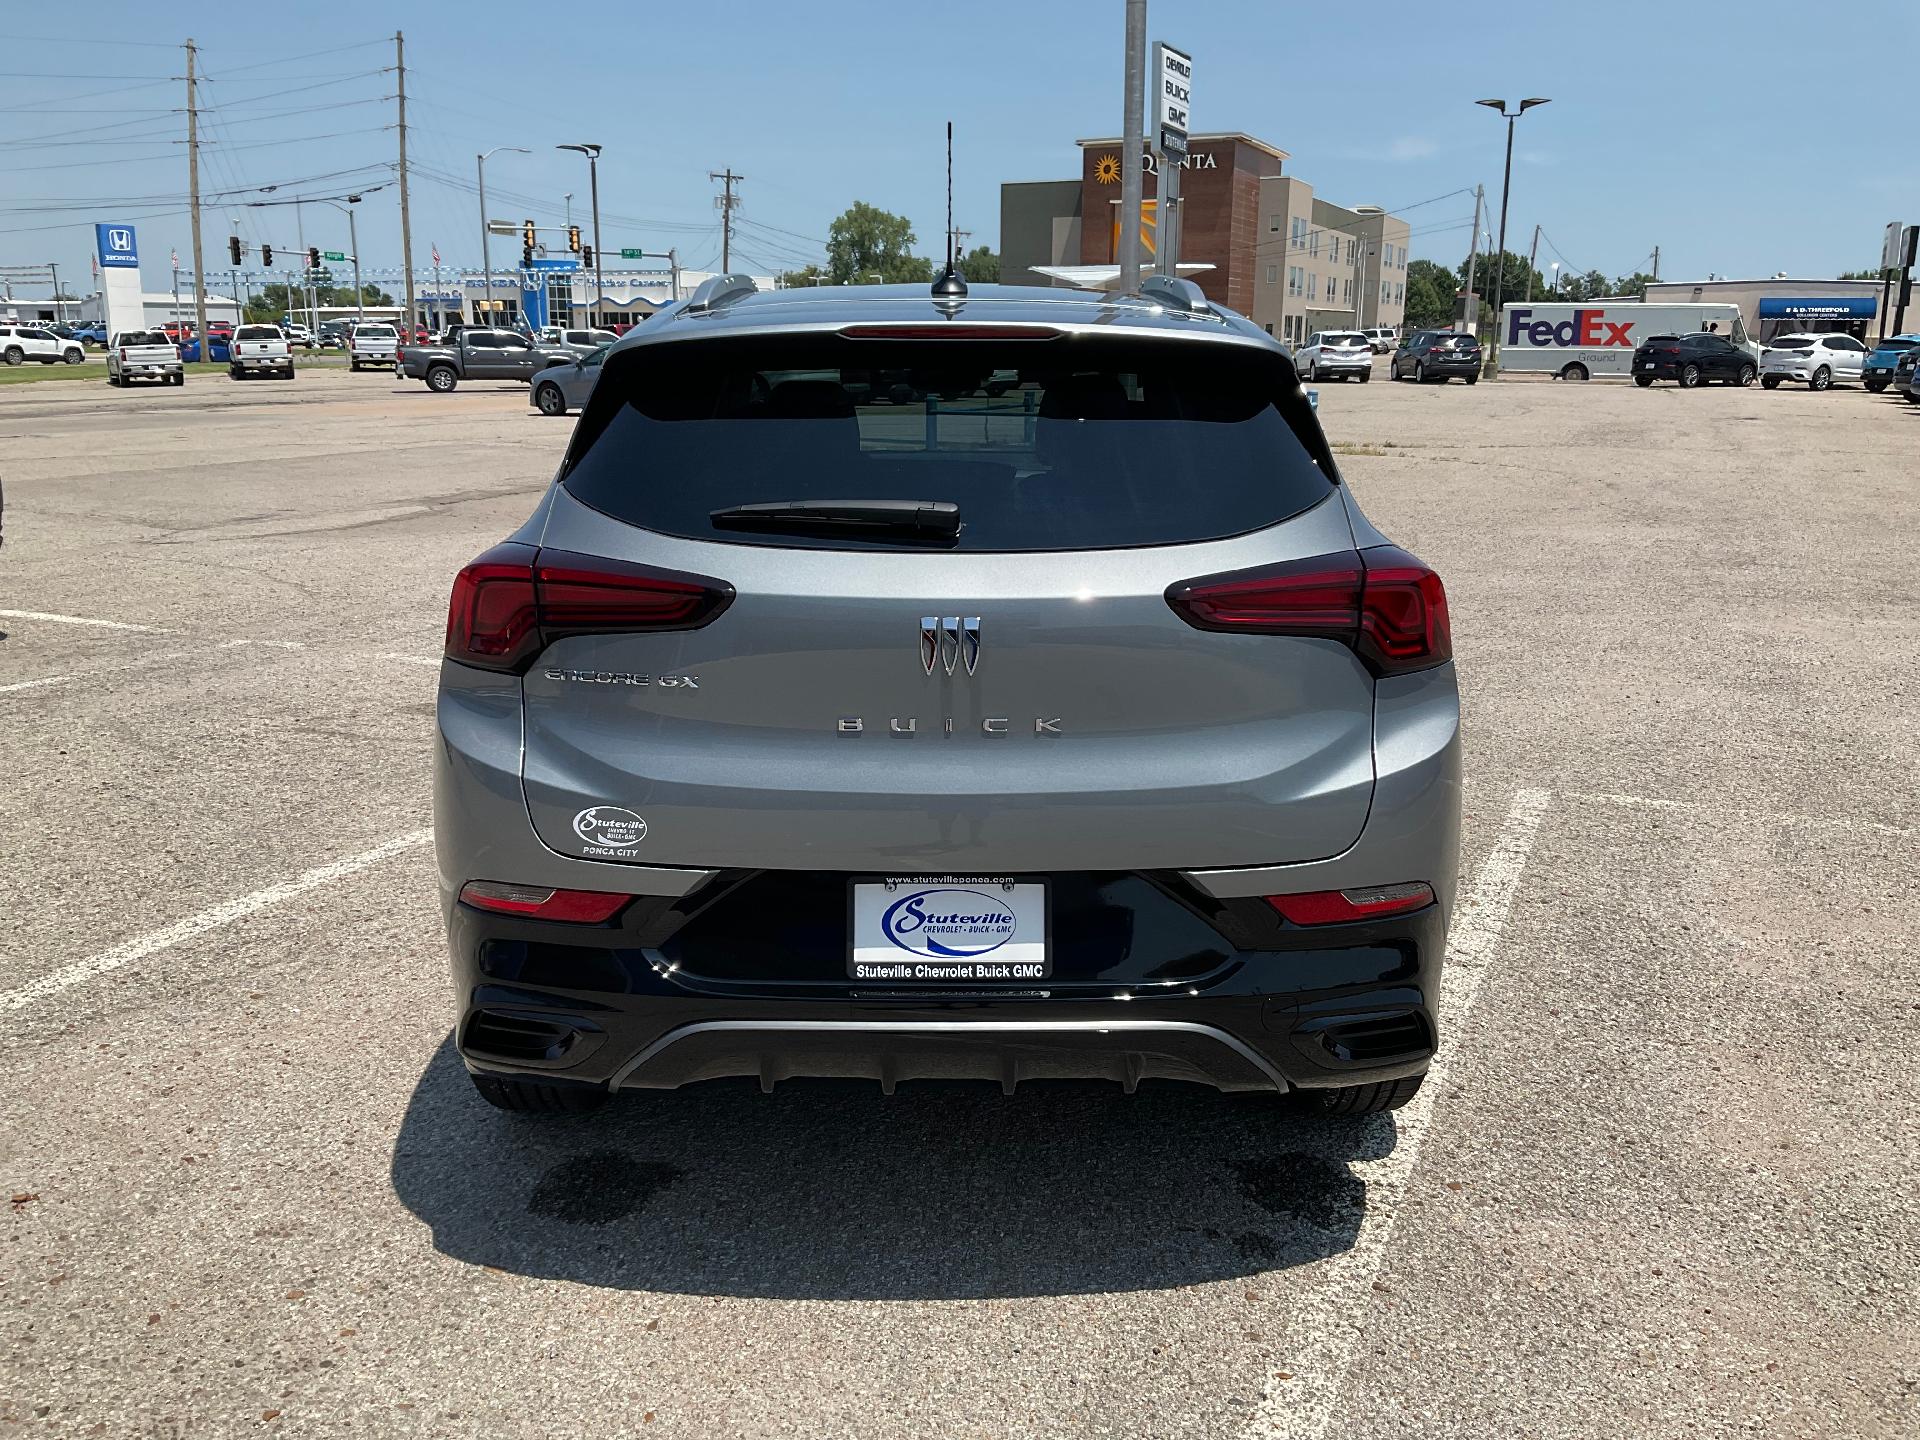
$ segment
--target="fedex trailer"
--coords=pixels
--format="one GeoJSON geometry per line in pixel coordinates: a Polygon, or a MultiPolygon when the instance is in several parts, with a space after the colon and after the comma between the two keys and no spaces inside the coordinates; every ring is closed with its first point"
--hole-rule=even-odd
{"type": "Polygon", "coordinates": [[[1577,303],[1527,303],[1506,305],[1501,314],[1499,367],[1506,373],[1545,373],[1563,379],[1583,381],[1596,376],[1629,376],[1634,349],[1652,336],[1715,331],[1758,358],[1759,350],[1744,328],[1739,307],[1731,304],[1657,303],[1603,300],[1577,303]]]}

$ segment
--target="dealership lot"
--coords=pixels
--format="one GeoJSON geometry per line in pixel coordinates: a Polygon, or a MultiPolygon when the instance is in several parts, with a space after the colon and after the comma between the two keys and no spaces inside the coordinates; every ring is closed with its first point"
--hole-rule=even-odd
{"type": "Polygon", "coordinates": [[[452,571],[525,517],[571,428],[528,411],[524,386],[469,385],[446,397],[385,375],[310,374],[284,388],[206,383],[122,395],[96,383],[0,391],[7,543],[0,551],[0,746],[11,862],[0,875],[0,1188],[9,1200],[0,1270],[0,1434],[222,1435],[270,1426],[294,1434],[1069,1435],[1911,1435],[1917,1426],[1916,1001],[1915,586],[1899,565],[1918,537],[1911,480],[1920,408],[1865,394],[1505,382],[1322,387],[1321,417],[1370,516],[1448,578],[1468,723],[1467,841],[1438,1071],[1411,1108],[1343,1123],[1185,1089],[959,1085],[723,1084],[624,1101],[586,1121],[530,1122],[485,1108],[457,1072],[427,829],[435,660],[452,571]]]}

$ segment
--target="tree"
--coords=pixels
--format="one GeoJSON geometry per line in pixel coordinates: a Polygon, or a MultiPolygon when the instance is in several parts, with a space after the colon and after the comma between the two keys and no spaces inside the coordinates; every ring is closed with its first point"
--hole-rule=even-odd
{"type": "Polygon", "coordinates": [[[1616,278],[1612,283],[1612,295],[1622,297],[1631,296],[1636,299],[1645,300],[1647,286],[1655,282],[1655,277],[1645,272],[1636,272],[1630,275],[1616,278]]]}
{"type": "Polygon", "coordinates": [[[1885,273],[1879,269],[1864,269],[1844,272],[1835,278],[1842,280],[1861,280],[1882,281],[1885,273]]]}
{"type": "MultiPolygon", "coordinates": [[[[308,299],[303,287],[283,282],[266,284],[244,307],[244,320],[253,323],[276,323],[282,315],[296,314],[305,308],[308,299]]],[[[327,307],[350,307],[356,303],[352,285],[316,287],[315,304],[327,307]]],[[[396,304],[391,294],[375,284],[368,282],[361,286],[359,303],[367,306],[390,307],[396,304]]]]}
{"type": "Polygon", "coordinates": [[[1405,322],[1409,329],[1445,327],[1452,323],[1458,286],[1452,272],[1431,260],[1417,259],[1408,263],[1406,281],[1405,322]]]}
{"type": "Polygon", "coordinates": [[[999,255],[984,244],[960,258],[959,267],[964,279],[970,283],[987,284],[999,282],[1001,271],[999,255]]]}
{"type": "Polygon", "coordinates": [[[830,224],[827,248],[828,272],[835,284],[909,283],[932,280],[932,261],[911,252],[916,240],[910,221],[858,200],[830,224]]]}
{"type": "Polygon", "coordinates": [[[827,272],[817,265],[809,264],[801,270],[784,272],[778,279],[782,288],[808,288],[828,280],[827,272]]]}
{"type": "MultiPolygon", "coordinates": [[[[1501,307],[1509,303],[1524,303],[1529,293],[1540,296],[1547,290],[1545,279],[1532,266],[1527,257],[1506,252],[1503,265],[1499,257],[1491,254],[1481,255],[1473,262],[1474,286],[1482,298],[1483,326],[1497,316],[1501,307]],[[1499,294],[1495,295],[1496,273],[1498,277],[1499,294]]],[[[1465,289],[1468,265],[1464,260],[1457,271],[1459,288],[1465,289]]]]}

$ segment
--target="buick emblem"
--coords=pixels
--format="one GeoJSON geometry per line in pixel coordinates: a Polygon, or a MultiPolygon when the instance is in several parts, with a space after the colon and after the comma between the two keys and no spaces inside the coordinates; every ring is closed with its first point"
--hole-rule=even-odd
{"type": "Polygon", "coordinates": [[[920,621],[920,656],[924,673],[932,675],[937,665],[946,676],[953,676],[963,663],[965,674],[974,675],[978,665],[981,640],[981,617],[923,616],[920,621]]]}

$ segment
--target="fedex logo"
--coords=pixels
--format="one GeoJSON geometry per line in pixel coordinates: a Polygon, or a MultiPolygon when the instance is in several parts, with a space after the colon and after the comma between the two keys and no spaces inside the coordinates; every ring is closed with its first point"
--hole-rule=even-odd
{"type": "Polygon", "coordinates": [[[1572,318],[1555,324],[1544,320],[1531,322],[1532,309],[1514,307],[1509,313],[1508,345],[1518,345],[1523,331],[1532,346],[1634,347],[1628,334],[1634,321],[1616,322],[1607,319],[1604,310],[1577,309],[1572,318]]]}

